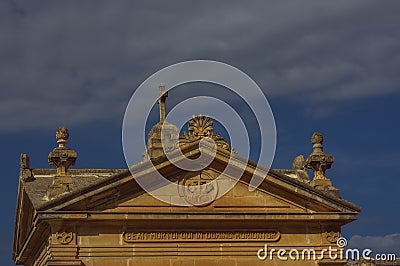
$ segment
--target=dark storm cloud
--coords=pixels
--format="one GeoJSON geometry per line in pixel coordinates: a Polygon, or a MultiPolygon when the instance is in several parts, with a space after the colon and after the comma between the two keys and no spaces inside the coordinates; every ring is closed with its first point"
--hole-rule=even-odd
{"type": "Polygon", "coordinates": [[[361,98],[390,93],[399,89],[400,77],[397,73],[400,66],[399,42],[400,4],[394,1],[377,2],[369,1],[275,1],[207,3],[169,2],[155,2],[137,3],[133,1],[44,1],[32,3],[19,1],[4,2],[0,3],[0,116],[1,120],[0,131],[53,127],[59,123],[76,124],[99,120],[122,120],[124,108],[135,88],[152,73],[165,66],[188,59],[210,59],[222,61],[238,67],[254,78],[270,97],[286,97],[312,103],[304,111],[323,110],[327,116],[334,111],[334,103],[340,101],[356,101],[361,98]]]}

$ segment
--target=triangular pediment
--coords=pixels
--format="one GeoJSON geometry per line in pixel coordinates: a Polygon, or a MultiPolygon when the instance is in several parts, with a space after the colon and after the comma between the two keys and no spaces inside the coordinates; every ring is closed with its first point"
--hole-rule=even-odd
{"type": "MultiPolygon", "coordinates": [[[[194,207],[200,209],[218,211],[230,211],[239,212],[245,210],[249,212],[282,213],[326,213],[330,212],[353,213],[358,213],[359,208],[353,204],[312,187],[308,184],[272,170],[261,168],[256,170],[255,165],[236,156],[233,161],[240,174],[235,176],[235,170],[224,175],[225,180],[234,180],[235,186],[222,196],[218,195],[210,204],[194,207]],[[253,174],[262,180],[261,185],[253,191],[249,191],[249,184],[253,174]]],[[[184,209],[191,206],[182,207],[176,206],[170,202],[159,201],[145,192],[136,181],[140,178],[145,178],[149,180],[154,180],[154,190],[163,189],[163,185],[158,184],[154,176],[155,169],[173,183],[177,183],[188,173],[177,168],[169,159],[162,157],[152,161],[143,161],[132,167],[130,172],[128,171],[121,173],[84,190],[78,195],[66,195],[64,199],[60,199],[58,204],[48,205],[48,209],[53,211],[62,210],[93,210],[109,212],[114,211],[134,212],[139,211],[173,210],[184,209]]],[[[229,152],[217,149],[217,154],[212,162],[204,171],[215,177],[223,172],[229,160],[229,152]]],[[[198,147],[188,151],[192,157],[197,157],[200,153],[207,154],[207,149],[200,151],[198,147]]]]}
{"type": "MultiPolygon", "coordinates": [[[[226,193],[208,204],[195,206],[199,210],[232,211],[239,211],[244,210],[251,211],[283,212],[287,213],[288,211],[295,212],[304,212],[304,208],[296,203],[259,189],[253,191],[249,191],[248,184],[239,181],[235,186],[226,193]]],[[[108,212],[125,212],[142,210],[140,211],[160,211],[168,209],[181,209],[184,207],[174,206],[167,202],[158,199],[147,193],[139,193],[107,207],[103,206],[101,209],[108,212]]]]}

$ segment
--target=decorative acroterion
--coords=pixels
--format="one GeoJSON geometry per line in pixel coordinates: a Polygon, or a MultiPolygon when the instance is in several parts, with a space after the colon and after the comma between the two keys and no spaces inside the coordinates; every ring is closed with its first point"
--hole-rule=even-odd
{"type": "Polygon", "coordinates": [[[311,169],[314,173],[314,179],[328,179],[325,175],[325,171],[330,168],[334,161],[334,157],[323,152],[323,135],[319,132],[314,132],[311,138],[311,141],[313,145],[313,151],[309,156],[306,161],[306,166],[311,169]]]}
{"type": "Polygon", "coordinates": [[[180,136],[179,141],[179,146],[183,146],[199,140],[203,138],[207,137],[213,140],[217,146],[226,150],[230,150],[229,143],[218,133],[214,133],[213,120],[209,117],[201,114],[197,116],[193,116],[188,122],[188,133],[184,132],[182,136],[180,136]]]}
{"type": "Polygon", "coordinates": [[[56,197],[61,194],[70,191],[70,184],[72,183],[72,179],[68,172],[68,169],[70,166],[75,164],[77,157],[77,153],[73,150],[67,147],[66,146],[69,136],[69,132],[67,128],[62,126],[57,129],[56,134],[56,138],[58,145],[58,147],[54,149],[49,153],[48,157],[48,161],[50,165],[54,165],[56,168],[56,174],[52,185],[50,186],[47,194],[48,198],[52,198],[56,197]]]}
{"type": "Polygon", "coordinates": [[[327,154],[323,151],[323,143],[324,139],[322,134],[319,132],[314,132],[311,138],[311,141],[313,145],[313,151],[308,157],[305,162],[305,166],[313,171],[314,175],[313,179],[310,184],[314,187],[318,189],[327,191],[339,197],[339,190],[333,187],[330,179],[325,176],[325,171],[330,168],[334,161],[334,156],[327,154]]]}

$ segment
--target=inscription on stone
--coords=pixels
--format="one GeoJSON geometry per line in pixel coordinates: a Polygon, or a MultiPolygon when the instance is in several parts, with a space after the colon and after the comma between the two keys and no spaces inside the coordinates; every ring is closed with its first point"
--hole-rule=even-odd
{"type": "Polygon", "coordinates": [[[248,232],[240,231],[223,231],[201,232],[196,232],[190,231],[184,232],[162,231],[156,231],[148,232],[150,231],[141,232],[137,231],[133,232],[123,232],[123,241],[130,243],[134,242],[175,241],[205,241],[203,240],[212,241],[266,241],[270,242],[274,241],[278,241],[280,237],[280,231],[270,231],[252,231],[248,232]]]}

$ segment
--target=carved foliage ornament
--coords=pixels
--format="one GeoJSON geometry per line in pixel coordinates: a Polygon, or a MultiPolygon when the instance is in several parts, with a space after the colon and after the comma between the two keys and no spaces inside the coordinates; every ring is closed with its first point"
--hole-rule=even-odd
{"type": "Polygon", "coordinates": [[[210,137],[213,132],[213,121],[207,116],[200,115],[198,116],[193,116],[193,118],[189,120],[188,125],[189,135],[195,138],[208,137],[210,137]]]}
{"type": "Polygon", "coordinates": [[[222,148],[226,150],[230,150],[228,142],[218,133],[215,134],[213,131],[213,121],[208,116],[200,115],[192,117],[188,122],[188,130],[189,134],[185,133],[179,139],[180,146],[199,140],[206,137],[210,138],[214,141],[217,146],[222,148]]]}
{"type": "Polygon", "coordinates": [[[56,133],[56,137],[57,141],[60,145],[60,146],[64,146],[66,143],[69,137],[69,133],[68,129],[63,126],[61,126],[57,129],[56,133]]]}

